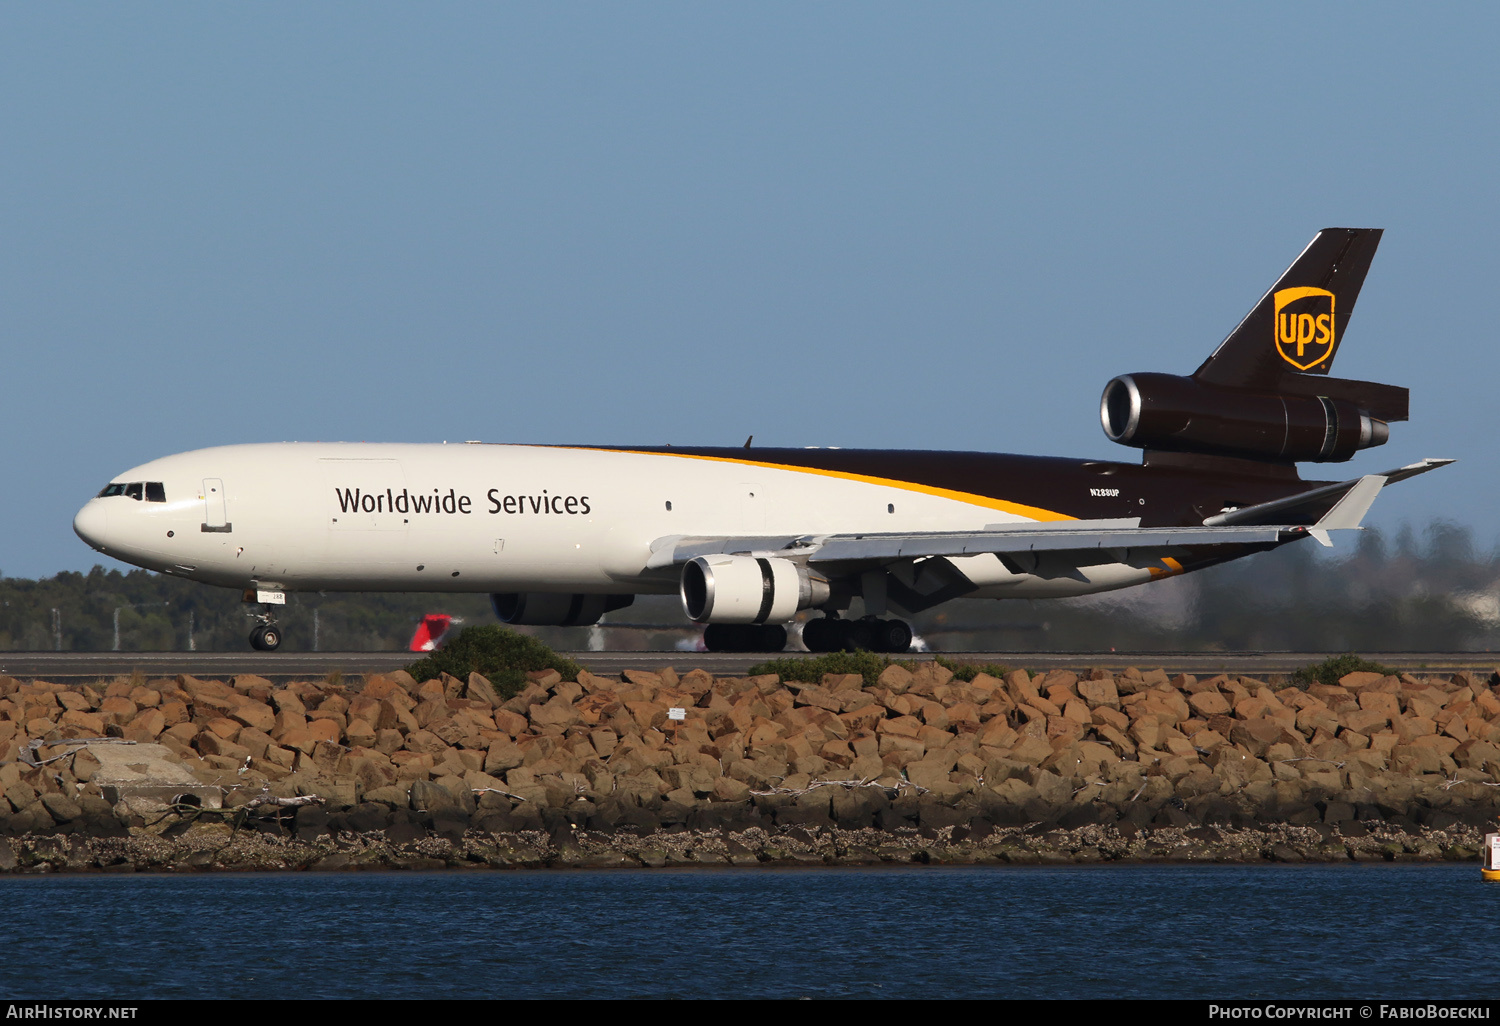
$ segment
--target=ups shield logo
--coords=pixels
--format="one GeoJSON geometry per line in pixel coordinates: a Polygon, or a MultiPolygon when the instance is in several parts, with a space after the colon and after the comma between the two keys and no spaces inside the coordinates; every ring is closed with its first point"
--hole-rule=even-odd
{"type": "Polygon", "coordinates": [[[1297,287],[1278,291],[1274,294],[1275,326],[1275,343],[1282,358],[1299,370],[1306,371],[1328,359],[1332,355],[1336,341],[1334,316],[1335,308],[1335,295],[1327,290],[1313,287],[1297,287]]]}

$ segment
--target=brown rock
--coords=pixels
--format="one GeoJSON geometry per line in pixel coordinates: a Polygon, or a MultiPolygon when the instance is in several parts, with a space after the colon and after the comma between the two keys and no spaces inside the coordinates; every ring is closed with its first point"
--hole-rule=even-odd
{"type": "Polygon", "coordinates": [[[1393,732],[1404,742],[1409,742],[1421,736],[1437,734],[1437,724],[1431,719],[1421,716],[1406,715],[1395,719],[1392,723],[1393,732]]]}
{"type": "MultiPolygon", "coordinates": [[[[581,718],[579,711],[566,696],[561,694],[542,705],[532,707],[530,714],[531,724],[542,727],[550,727],[564,730],[580,722],[581,718]]],[[[661,717],[665,718],[664,706],[661,717]]]]}
{"type": "MultiPolygon", "coordinates": [[[[1373,709],[1360,709],[1341,713],[1340,717],[1343,727],[1347,730],[1367,735],[1384,729],[1390,721],[1388,717],[1383,710],[1373,709]]],[[[1387,695],[1375,697],[1393,697],[1387,695]]]]}
{"type": "Polygon", "coordinates": [[[492,709],[498,709],[503,702],[489,680],[476,672],[471,672],[468,679],[466,690],[466,697],[473,700],[482,701],[492,709]]]}
{"type": "Polygon", "coordinates": [[[269,732],[273,737],[279,736],[287,730],[294,729],[304,729],[307,724],[306,716],[299,712],[292,711],[289,707],[277,712],[275,716],[273,729],[269,732]]]}
{"type": "Polygon", "coordinates": [[[1338,717],[1328,711],[1326,707],[1319,706],[1304,708],[1297,713],[1296,728],[1303,733],[1310,735],[1319,730],[1326,732],[1330,736],[1335,735],[1342,725],[1338,717]]]}
{"type": "Polygon", "coordinates": [[[910,687],[914,679],[913,674],[903,667],[893,664],[884,669],[877,679],[877,686],[898,694],[903,693],[910,687]]]}
{"type": "Polygon", "coordinates": [[[1088,707],[1081,699],[1073,698],[1066,703],[1063,710],[1063,717],[1081,725],[1088,725],[1092,723],[1092,715],[1088,707]]]}
{"type": "Polygon", "coordinates": [[[241,764],[250,757],[250,752],[245,748],[235,744],[212,730],[204,730],[195,736],[192,746],[205,756],[212,755],[232,759],[241,764]]]}
{"type": "Polygon", "coordinates": [[[56,693],[54,697],[59,705],[65,710],[72,711],[90,712],[97,708],[96,703],[91,702],[89,698],[79,692],[64,691],[56,693]]]}
{"type": "Polygon", "coordinates": [[[971,702],[958,702],[951,705],[947,710],[950,727],[956,731],[969,732],[978,730],[982,722],[982,718],[979,708],[971,702]]]}
{"type": "Polygon", "coordinates": [[[1436,749],[1444,756],[1452,754],[1459,747],[1460,742],[1453,737],[1439,734],[1430,734],[1414,738],[1410,743],[1414,745],[1422,745],[1436,749]]]}
{"type": "Polygon", "coordinates": [[[1440,773],[1442,769],[1442,753],[1437,749],[1427,745],[1403,744],[1397,746],[1392,753],[1392,764],[1397,771],[1407,773],[1440,773]]]}
{"type": "Polygon", "coordinates": [[[349,723],[346,732],[347,739],[351,747],[373,747],[376,742],[376,731],[373,725],[363,720],[354,720],[349,723]]]}
{"type": "Polygon", "coordinates": [[[835,696],[833,692],[823,687],[815,685],[804,685],[797,691],[795,700],[798,705],[809,706],[823,709],[836,713],[844,707],[841,699],[835,696]]]}
{"type": "Polygon", "coordinates": [[[397,698],[406,698],[404,692],[399,692],[380,701],[380,717],[376,724],[377,730],[395,729],[404,734],[421,728],[411,710],[397,698]]]}
{"type": "Polygon", "coordinates": [[[1271,746],[1280,740],[1284,732],[1280,723],[1266,716],[1244,721],[1236,725],[1231,734],[1231,740],[1254,756],[1263,756],[1271,746]]]}
{"type": "Polygon", "coordinates": [[[159,708],[149,708],[139,714],[125,726],[125,735],[128,740],[154,740],[165,730],[167,725],[165,717],[159,708]]]}
{"type": "Polygon", "coordinates": [[[525,753],[512,741],[507,739],[494,741],[488,749],[482,771],[493,776],[498,776],[523,764],[525,753]]]}
{"type": "Polygon", "coordinates": [[[1206,719],[1211,716],[1227,714],[1231,711],[1230,705],[1223,695],[1215,691],[1201,690],[1188,697],[1188,705],[1197,715],[1206,719]]]}
{"type": "Polygon", "coordinates": [[[372,674],[366,676],[360,693],[362,697],[378,700],[384,700],[396,695],[405,695],[407,690],[390,675],[372,674]]]}
{"type": "Polygon", "coordinates": [[[526,733],[529,728],[529,722],[525,716],[502,709],[497,708],[493,714],[496,729],[513,737],[526,733]]]}
{"type": "MultiPolygon", "coordinates": [[[[577,682],[585,692],[590,693],[601,691],[614,691],[620,682],[608,677],[596,675],[585,670],[578,673],[577,682]]],[[[560,675],[556,675],[560,682],[560,675]]]]}
{"type": "Polygon", "coordinates": [[[412,713],[419,727],[425,729],[429,729],[448,720],[453,713],[444,698],[428,698],[420,703],[412,713]]]}
{"type": "Polygon", "coordinates": [[[949,725],[949,718],[948,711],[940,702],[922,702],[920,709],[920,717],[925,724],[940,730],[946,730],[949,725]]]}
{"type": "Polygon", "coordinates": [[[1005,684],[1008,695],[1018,706],[1033,703],[1041,696],[1026,670],[1014,670],[1004,676],[1005,684]]]}
{"type": "Polygon", "coordinates": [[[209,720],[201,726],[224,739],[232,742],[237,736],[240,730],[244,728],[244,724],[232,719],[216,717],[209,720]]]}
{"type": "Polygon", "coordinates": [[[438,736],[428,730],[416,730],[405,736],[405,747],[407,751],[436,756],[447,751],[449,746],[442,741],[438,736]]]}
{"type": "Polygon", "coordinates": [[[625,680],[636,685],[649,688],[660,688],[663,683],[659,674],[651,671],[625,669],[622,674],[625,680]]]}
{"type": "Polygon", "coordinates": [[[126,697],[107,697],[100,702],[98,713],[107,722],[122,725],[134,718],[138,710],[135,703],[126,697]]]}
{"type": "Polygon", "coordinates": [[[1112,677],[1094,680],[1080,681],[1076,686],[1079,695],[1091,709],[1106,707],[1112,709],[1120,709],[1120,700],[1118,690],[1112,677]]]}
{"type": "Polygon", "coordinates": [[[230,713],[229,718],[234,720],[248,727],[252,727],[263,732],[268,735],[276,729],[275,716],[270,707],[255,702],[241,704],[230,713]]]}
{"type": "Polygon", "coordinates": [[[1009,757],[1015,761],[1034,765],[1038,765],[1052,754],[1052,746],[1045,741],[1034,737],[1023,737],[1012,747],[1009,757]]]}
{"type": "MultiPolygon", "coordinates": [[[[313,752],[320,738],[309,729],[304,728],[300,729],[295,728],[284,732],[276,739],[282,747],[293,748],[308,754],[313,752]]],[[[401,735],[397,734],[398,741],[401,735]]]]}
{"type": "MultiPolygon", "coordinates": [[[[84,734],[90,736],[103,736],[106,728],[106,720],[98,714],[70,709],[62,712],[60,719],[61,725],[77,727],[84,734]]],[[[46,736],[42,732],[34,736],[46,736]]]]}
{"type": "Polygon", "coordinates": [[[337,722],[330,719],[318,718],[308,721],[305,730],[318,742],[325,742],[335,744],[339,743],[343,732],[337,722]]]}

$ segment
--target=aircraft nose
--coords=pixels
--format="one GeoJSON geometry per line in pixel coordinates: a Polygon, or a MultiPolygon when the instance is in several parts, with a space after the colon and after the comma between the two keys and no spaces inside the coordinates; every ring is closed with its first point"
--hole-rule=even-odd
{"type": "Polygon", "coordinates": [[[76,534],[89,545],[97,550],[103,550],[108,524],[107,511],[98,500],[92,500],[76,514],[73,525],[76,534]]]}

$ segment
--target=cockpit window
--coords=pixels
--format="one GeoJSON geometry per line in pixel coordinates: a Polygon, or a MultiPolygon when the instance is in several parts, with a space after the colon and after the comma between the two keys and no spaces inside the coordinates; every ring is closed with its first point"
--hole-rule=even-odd
{"type": "Polygon", "coordinates": [[[132,482],[130,483],[110,483],[99,493],[98,498],[124,495],[139,501],[143,499],[150,502],[166,502],[164,486],[163,482],[132,482]]]}

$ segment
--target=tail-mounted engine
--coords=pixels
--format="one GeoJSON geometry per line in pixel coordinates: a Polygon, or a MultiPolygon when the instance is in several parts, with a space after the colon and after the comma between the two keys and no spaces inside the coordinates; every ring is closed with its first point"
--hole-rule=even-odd
{"type": "Polygon", "coordinates": [[[716,554],[696,557],[684,565],[680,585],[680,594],[686,614],[695,622],[752,624],[785,622],[793,618],[798,610],[823,605],[829,598],[829,583],[804,567],[784,558],[716,554]]]}
{"type": "Polygon", "coordinates": [[[1326,395],[1265,392],[1219,387],[1192,378],[1156,373],[1140,373],[1116,377],[1107,384],[1101,402],[1101,422],[1110,440],[1145,449],[1232,456],[1280,462],[1338,462],[1350,459],[1356,451],[1384,444],[1390,435],[1387,421],[1406,419],[1405,389],[1326,378],[1312,378],[1326,395]]]}

